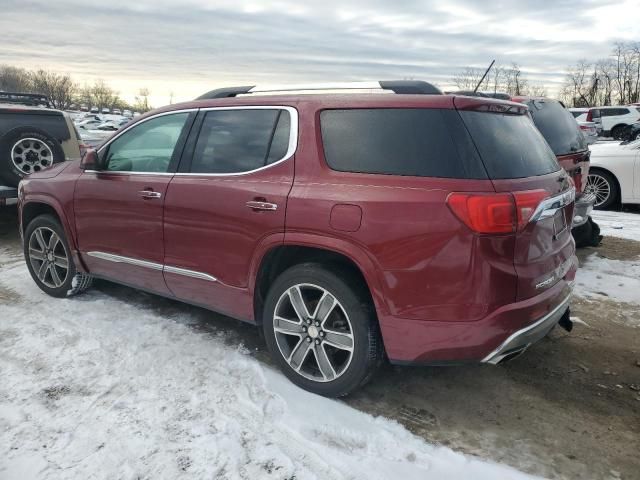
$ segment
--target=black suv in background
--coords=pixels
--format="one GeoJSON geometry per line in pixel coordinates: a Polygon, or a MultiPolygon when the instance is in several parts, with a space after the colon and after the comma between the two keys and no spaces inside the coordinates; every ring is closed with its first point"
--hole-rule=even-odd
{"type": "Polygon", "coordinates": [[[0,187],[15,188],[24,176],[40,171],[56,163],[71,159],[75,159],[81,157],[81,144],[80,137],[69,115],[62,111],[51,108],[47,97],[42,95],[17,93],[0,92],[0,187]]]}

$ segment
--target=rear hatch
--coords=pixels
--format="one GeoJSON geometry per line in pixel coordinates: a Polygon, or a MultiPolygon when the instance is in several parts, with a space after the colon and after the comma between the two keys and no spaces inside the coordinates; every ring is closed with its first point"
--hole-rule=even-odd
{"type": "Polygon", "coordinates": [[[538,98],[534,99],[528,99],[524,102],[528,107],[534,122],[553,151],[562,167],[573,179],[577,192],[582,193],[586,185],[589,166],[589,152],[587,142],[577,123],[570,112],[559,101],[545,98],[538,98]]]}
{"type": "MultiPolygon", "coordinates": [[[[479,200],[463,194],[458,200],[454,195],[453,199],[458,205],[449,204],[457,215],[480,234],[515,234],[514,265],[518,278],[517,299],[522,300],[541,293],[563,279],[573,265],[574,244],[570,233],[575,197],[575,189],[564,170],[559,165],[555,155],[527,114],[527,108],[515,103],[489,103],[485,100],[456,97],[455,104],[467,129],[471,135],[496,192],[492,197],[478,193],[479,200]],[[475,209],[477,218],[465,217],[464,209],[475,209]],[[472,203],[487,204],[480,212],[472,203]]],[[[571,115],[567,112],[570,119],[578,129],[571,115]]]]}

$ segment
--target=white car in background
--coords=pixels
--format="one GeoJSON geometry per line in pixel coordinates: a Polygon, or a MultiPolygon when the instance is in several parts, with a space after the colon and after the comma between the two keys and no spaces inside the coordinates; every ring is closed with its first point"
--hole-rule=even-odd
{"type": "Polygon", "coordinates": [[[589,108],[570,108],[568,109],[575,119],[587,140],[588,144],[592,144],[597,141],[602,132],[602,128],[595,122],[586,120],[589,112],[589,108]]]}
{"type": "Polygon", "coordinates": [[[581,116],[577,117],[578,121],[592,121],[599,125],[602,129],[603,136],[610,136],[616,139],[620,139],[626,126],[636,123],[640,120],[640,108],[635,106],[606,106],[604,107],[596,107],[588,109],[586,118],[583,120],[581,116]]]}
{"type": "Polygon", "coordinates": [[[591,153],[590,166],[585,193],[592,193],[597,197],[593,208],[600,209],[611,208],[619,203],[626,204],[640,204],[640,139],[632,142],[599,142],[590,146],[591,153]]]}

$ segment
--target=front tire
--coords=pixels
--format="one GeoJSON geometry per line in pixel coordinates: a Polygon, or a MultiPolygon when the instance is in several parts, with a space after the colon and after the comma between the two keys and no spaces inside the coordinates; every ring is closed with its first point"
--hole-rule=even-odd
{"type": "Polygon", "coordinates": [[[92,276],[77,271],[71,254],[71,250],[67,241],[64,230],[56,218],[50,215],[40,215],[31,221],[26,228],[24,244],[24,254],[28,269],[33,279],[39,288],[49,295],[55,297],[62,298],[77,294],[89,288],[92,282],[92,276]]]}
{"type": "Polygon", "coordinates": [[[340,267],[329,269],[318,264],[307,263],[291,267],[278,277],[268,292],[264,308],[263,325],[266,342],[271,354],[282,371],[293,383],[310,392],[329,397],[340,397],[348,394],[368,381],[383,360],[383,347],[374,308],[361,280],[340,267]]]}

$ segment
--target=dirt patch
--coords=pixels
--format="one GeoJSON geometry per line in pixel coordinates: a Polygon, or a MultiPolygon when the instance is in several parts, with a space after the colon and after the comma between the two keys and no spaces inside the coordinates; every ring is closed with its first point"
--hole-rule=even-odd
{"type": "Polygon", "coordinates": [[[632,260],[637,259],[640,255],[640,242],[626,239],[611,237],[604,237],[601,246],[597,247],[590,247],[577,250],[577,254],[581,261],[585,259],[590,255],[597,252],[601,257],[617,260],[632,260]]]}

